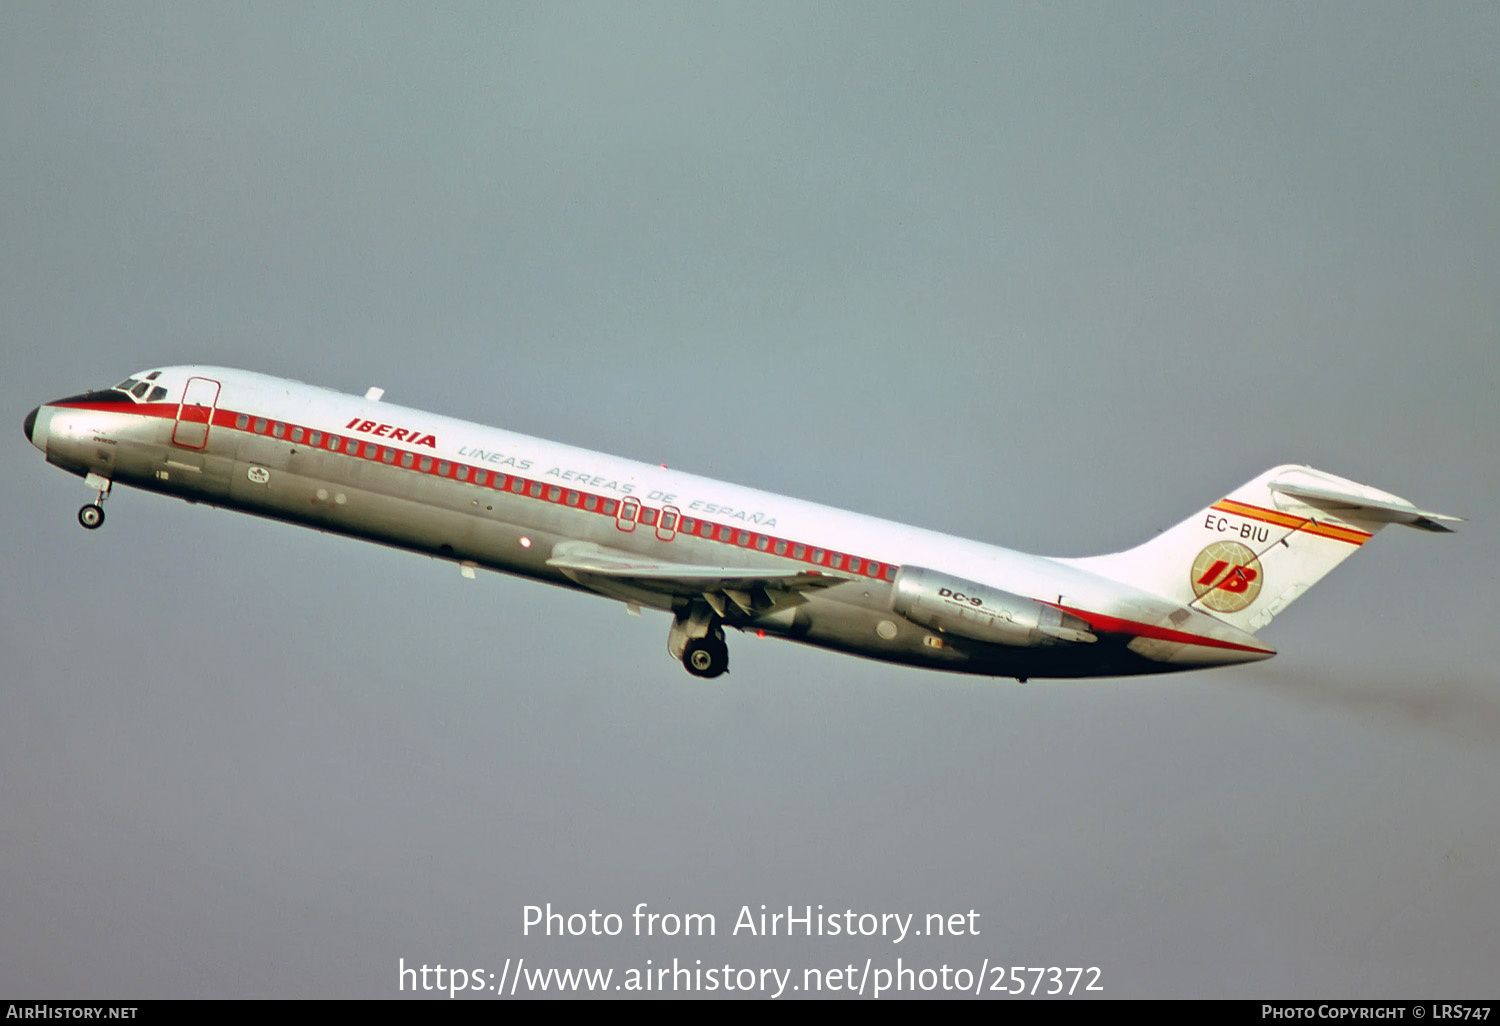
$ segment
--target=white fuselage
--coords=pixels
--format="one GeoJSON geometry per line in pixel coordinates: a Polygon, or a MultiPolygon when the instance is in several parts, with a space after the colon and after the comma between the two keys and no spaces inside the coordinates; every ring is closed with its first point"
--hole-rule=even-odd
{"type": "Polygon", "coordinates": [[[143,397],[99,391],[45,405],[28,420],[28,435],[53,463],[99,482],[127,484],[415,550],[474,567],[519,574],[679,613],[696,601],[693,582],[658,585],[666,567],[732,568],[741,584],[722,588],[731,598],[753,588],[755,572],[765,572],[767,603],[713,600],[715,621],[891,661],[993,675],[1082,676],[1163,671],[1265,658],[1274,650],[1208,616],[1069,564],[421,411],[245,371],[187,365],[157,371],[143,397]],[[893,589],[903,568],[919,568],[1065,611],[1090,643],[1055,642],[1031,647],[1000,644],[918,622],[893,611],[893,589]],[[549,563],[559,552],[649,563],[657,578],[589,575],[549,563]],[[796,570],[817,577],[816,586],[774,597],[777,581],[796,570]],[[1154,638],[1149,658],[1130,643],[1154,638]]]}

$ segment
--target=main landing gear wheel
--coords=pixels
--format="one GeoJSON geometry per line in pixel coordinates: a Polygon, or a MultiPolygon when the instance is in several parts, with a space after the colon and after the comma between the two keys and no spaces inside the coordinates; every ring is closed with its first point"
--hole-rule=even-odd
{"type": "Polygon", "coordinates": [[[683,664],[690,674],[703,678],[714,678],[727,671],[728,657],[727,645],[724,641],[711,637],[691,639],[686,645],[683,656],[683,664]]]}
{"type": "Polygon", "coordinates": [[[95,504],[86,504],[78,512],[78,521],[84,528],[92,530],[98,528],[104,523],[105,513],[101,505],[95,504]]]}

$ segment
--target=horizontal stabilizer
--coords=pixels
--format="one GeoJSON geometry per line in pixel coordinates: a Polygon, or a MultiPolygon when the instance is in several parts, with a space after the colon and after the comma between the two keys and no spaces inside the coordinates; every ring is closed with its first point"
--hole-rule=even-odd
{"type": "Polygon", "coordinates": [[[1329,488],[1319,483],[1276,480],[1269,483],[1270,489],[1332,513],[1349,515],[1356,519],[1374,522],[1403,524],[1432,532],[1451,533],[1452,529],[1444,524],[1462,522],[1464,518],[1423,510],[1395,497],[1382,498],[1329,488]]]}

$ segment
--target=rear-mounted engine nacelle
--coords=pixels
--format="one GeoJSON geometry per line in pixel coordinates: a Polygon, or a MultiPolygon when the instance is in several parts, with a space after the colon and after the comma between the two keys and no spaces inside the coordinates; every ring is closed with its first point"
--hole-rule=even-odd
{"type": "Polygon", "coordinates": [[[1098,640],[1085,621],[1054,607],[1031,599],[924,568],[907,566],[900,569],[894,584],[892,609],[907,619],[934,630],[980,642],[1022,647],[1091,642],[1098,640]]]}

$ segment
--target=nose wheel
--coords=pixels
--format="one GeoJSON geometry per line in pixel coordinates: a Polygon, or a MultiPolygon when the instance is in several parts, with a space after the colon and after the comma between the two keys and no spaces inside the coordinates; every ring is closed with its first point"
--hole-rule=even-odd
{"type": "Polygon", "coordinates": [[[103,524],[105,517],[103,505],[110,493],[111,481],[101,475],[90,473],[85,478],[85,484],[97,490],[97,497],[95,502],[85,505],[78,511],[77,520],[84,529],[95,530],[103,524]]]}

